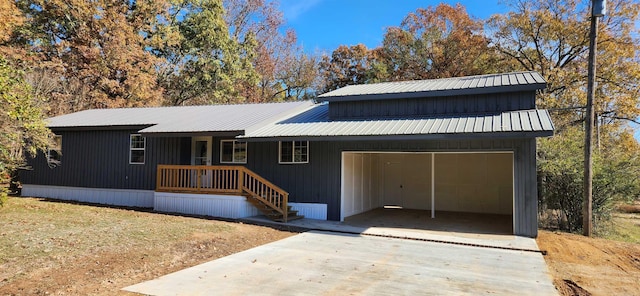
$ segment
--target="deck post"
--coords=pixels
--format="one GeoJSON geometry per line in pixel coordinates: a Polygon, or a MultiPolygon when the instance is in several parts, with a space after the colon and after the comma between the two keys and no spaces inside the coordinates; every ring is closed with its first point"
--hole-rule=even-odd
{"type": "Polygon", "coordinates": [[[238,181],[237,187],[238,193],[241,194],[243,193],[244,181],[244,176],[245,172],[244,167],[239,167],[238,170],[238,176],[237,183],[238,181]]]}
{"type": "Polygon", "coordinates": [[[200,168],[196,168],[196,175],[197,179],[196,186],[196,191],[200,192],[202,187],[201,184],[202,180],[201,179],[201,170],[200,168]]]}
{"type": "Polygon", "coordinates": [[[161,183],[162,178],[161,177],[162,169],[161,165],[158,165],[157,168],[156,185],[156,190],[160,189],[162,181],[161,183]]]}
{"type": "Polygon", "coordinates": [[[283,196],[283,219],[284,223],[287,223],[288,217],[288,193],[285,193],[283,196]]]}

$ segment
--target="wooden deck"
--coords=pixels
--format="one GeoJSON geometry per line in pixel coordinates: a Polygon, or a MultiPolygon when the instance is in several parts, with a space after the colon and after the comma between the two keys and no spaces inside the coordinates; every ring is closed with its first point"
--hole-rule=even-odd
{"type": "Polygon", "coordinates": [[[258,208],[266,215],[275,220],[286,222],[290,216],[299,217],[296,213],[292,213],[288,205],[288,193],[274,184],[245,167],[241,166],[214,166],[192,165],[158,165],[156,191],[165,192],[207,194],[230,194],[246,196],[252,203],[258,202],[264,206],[258,208]]]}

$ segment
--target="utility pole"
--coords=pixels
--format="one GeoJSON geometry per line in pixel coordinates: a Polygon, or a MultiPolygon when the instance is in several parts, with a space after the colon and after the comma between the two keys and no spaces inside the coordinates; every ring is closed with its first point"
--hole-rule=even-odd
{"type": "Polygon", "coordinates": [[[593,104],[595,92],[597,38],[598,18],[606,15],[606,0],[592,0],[589,54],[588,57],[588,74],[587,99],[585,124],[584,167],[584,190],[583,213],[583,236],[592,236],[592,199],[593,159],[592,155],[593,151],[593,130],[595,115],[593,104]]]}

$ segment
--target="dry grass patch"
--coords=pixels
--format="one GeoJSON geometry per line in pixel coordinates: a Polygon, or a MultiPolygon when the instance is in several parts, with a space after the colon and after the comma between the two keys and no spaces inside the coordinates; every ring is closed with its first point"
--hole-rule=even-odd
{"type": "Polygon", "coordinates": [[[34,198],[9,198],[0,211],[2,226],[0,230],[0,295],[66,294],[83,295],[114,295],[123,287],[143,281],[293,235],[293,233],[265,227],[220,221],[168,215],[131,210],[73,204],[34,198]]]}

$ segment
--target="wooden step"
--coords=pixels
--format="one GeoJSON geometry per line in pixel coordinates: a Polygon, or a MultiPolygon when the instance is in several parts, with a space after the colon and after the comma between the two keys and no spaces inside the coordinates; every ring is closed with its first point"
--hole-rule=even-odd
{"type": "MultiPolygon", "coordinates": [[[[261,201],[251,196],[247,196],[247,200],[255,207],[264,215],[271,220],[279,222],[283,222],[284,220],[283,215],[278,211],[265,204],[261,201]]],[[[287,219],[289,221],[304,218],[304,216],[298,215],[298,210],[292,210],[292,206],[288,206],[287,219]]]]}

